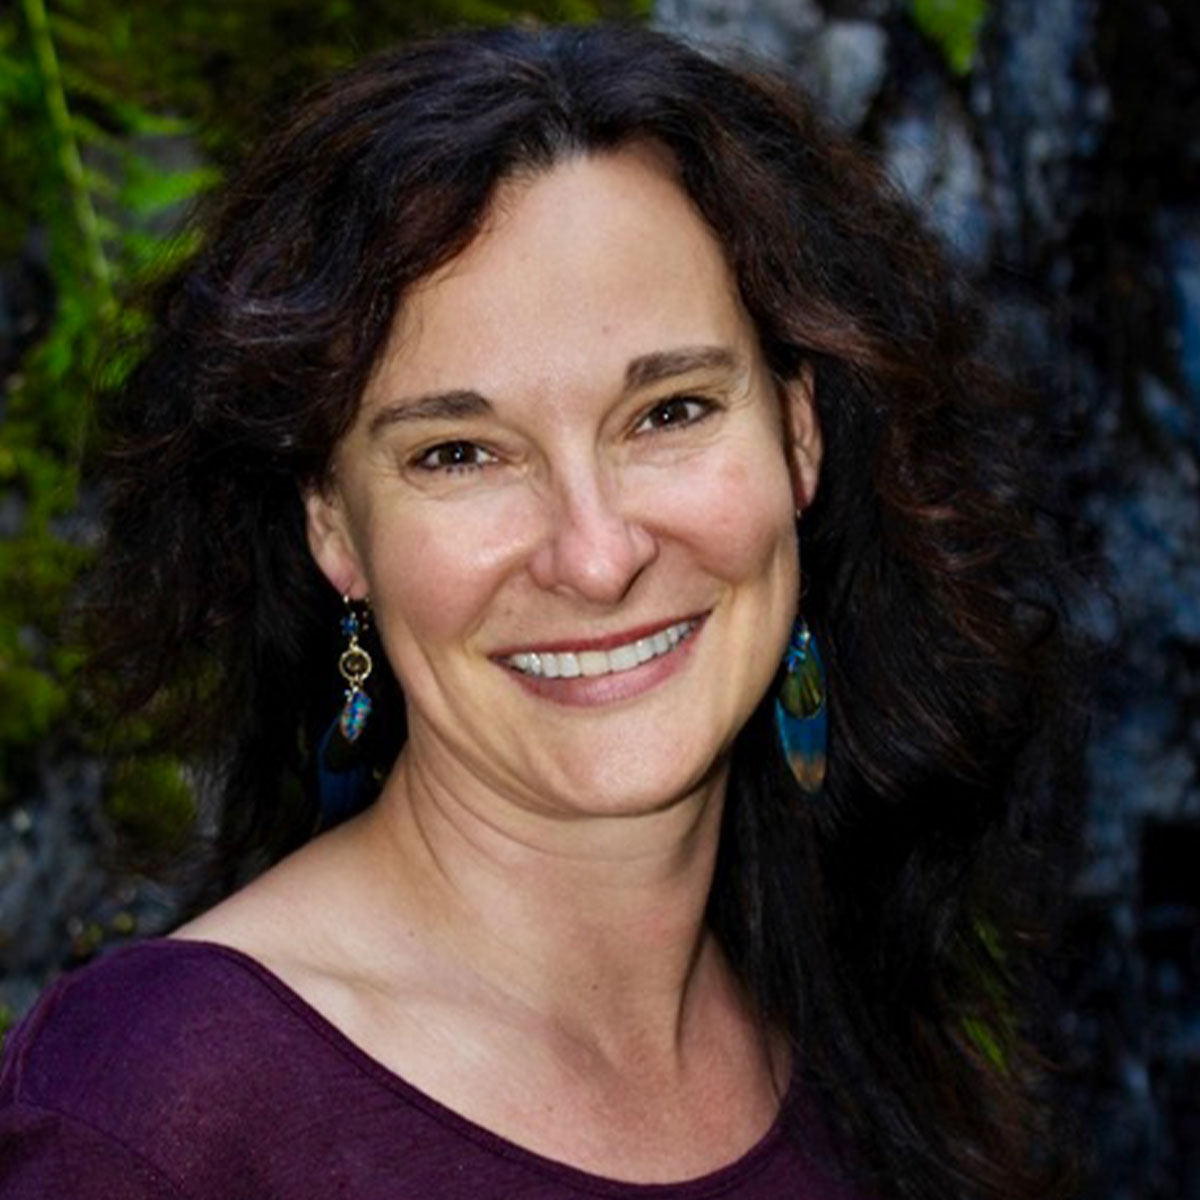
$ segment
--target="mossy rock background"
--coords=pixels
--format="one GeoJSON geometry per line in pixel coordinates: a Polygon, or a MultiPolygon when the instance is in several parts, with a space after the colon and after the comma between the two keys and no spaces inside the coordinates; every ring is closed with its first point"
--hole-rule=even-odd
{"type": "MultiPolygon", "coordinates": [[[[1061,972],[1063,1052],[1082,1125],[1095,1129],[1099,1169],[1087,1196],[1163,1200],[1200,1195],[1196,1079],[1200,1073],[1200,892],[1194,867],[1200,844],[1200,8],[1184,0],[702,0],[655,0],[655,21],[694,36],[772,55],[826,98],[834,119],[863,136],[994,300],[1003,355],[1060,421],[1063,504],[1083,514],[1091,533],[1080,551],[1106,562],[1124,616],[1120,646],[1103,681],[1081,824],[1089,852],[1074,883],[1061,972]]],[[[188,201],[219,177],[288,97],[328,70],[411,31],[464,21],[618,15],[649,4],[390,0],[219,0],[165,4],[156,0],[18,0],[0,9],[0,647],[0,1023],[27,1006],[47,977],[113,941],[170,926],[178,897],[144,872],[173,857],[199,813],[179,764],[136,752],[144,731],[102,735],[83,719],[76,652],[63,639],[61,613],[95,540],[93,498],[79,488],[92,453],[87,402],[99,349],[141,319],[122,302],[146,276],[188,249],[171,236],[188,201]],[[72,175],[31,37],[28,13],[44,5],[80,169],[72,175]]],[[[1096,609],[1082,619],[1111,634],[1111,613],[1096,609]]],[[[985,1054],[992,1031],[974,1033],[985,1054]]]]}

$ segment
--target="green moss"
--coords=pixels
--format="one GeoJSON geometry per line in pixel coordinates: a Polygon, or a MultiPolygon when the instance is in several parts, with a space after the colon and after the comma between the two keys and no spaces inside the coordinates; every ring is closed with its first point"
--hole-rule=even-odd
{"type": "Polygon", "coordinates": [[[0,656],[0,803],[9,800],[14,784],[34,769],[36,747],[46,740],[68,705],[67,690],[51,674],[26,664],[15,663],[0,656]]]}
{"type": "Polygon", "coordinates": [[[948,64],[956,74],[964,75],[972,68],[977,54],[980,38],[988,11],[988,0],[912,0],[912,17],[919,29],[940,48],[948,64]]]}
{"type": "Polygon", "coordinates": [[[128,759],[116,766],[109,777],[105,798],[105,812],[136,853],[156,858],[173,856],[185,848],[193,830],[196,813],[194,797],[177,761],[164,757],[142,759],[128,759]]]}
{"type": "Polygon", "coordinates": [[[0,735],[15,741],[32,742],[44,736],[65,707],[65,696],[62,688],[48,675],[34,668],[11,665],[0,674],[0,735]]]}
{"type": "Polygon", "coordinates": [[[113,916],[109,924],[110,931],[120,937],[130,937],[137,931],[137,921],[133,914],[125,910],[121,910],[113,916]]]}

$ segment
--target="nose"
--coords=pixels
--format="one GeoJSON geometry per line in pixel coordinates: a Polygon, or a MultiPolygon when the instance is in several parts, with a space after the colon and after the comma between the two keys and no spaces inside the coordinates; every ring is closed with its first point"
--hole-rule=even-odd
{"type": "Polygon", "coordinates": [[[579,470],[557,486],[547,501],[551,511],[548,532],[532,556],[530,570],[538,586],[600,605],[612,605],[622,600],[645,567],[657,557],[657,539],[640,523],[622,510],[615,481],[603,479],[597,472],[579,470]]]}

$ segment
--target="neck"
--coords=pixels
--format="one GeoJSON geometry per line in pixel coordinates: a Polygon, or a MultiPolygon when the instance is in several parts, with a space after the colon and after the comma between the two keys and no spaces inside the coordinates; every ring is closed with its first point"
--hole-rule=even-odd
{"type": "Polygon", "coordinates": [[[674,803],[631,815],[545,814],[503,802],[461,772],[406,750],[378,803],[355,831],[367,855],[375,912],[404,915],[393,935],[420,930],[439,960],[467,968],[474,981],[611,1053],[637,1052],[636,1046],[681,1047],[690,1017],[706,996],[731,989],[724,963],[704,928],[704,914],[715,861],[725,780],[723,770],[674,803]]]}

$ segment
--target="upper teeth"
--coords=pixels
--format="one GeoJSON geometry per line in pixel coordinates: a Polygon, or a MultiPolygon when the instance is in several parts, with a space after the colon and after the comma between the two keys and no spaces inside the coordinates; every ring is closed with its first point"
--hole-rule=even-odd
{"type": "Polygon", "coordinates": [[[687,637],[696,628],[696,621],[687,620],[670,626],[652,635],[606,650],[591,650],[576,652],[522,652],[507,657],[504,661],[516,670],[530,675],[551,678],[572,678],[580,676],[596,676],[630,670],[651,659],[666,653],[687,637]]]}

